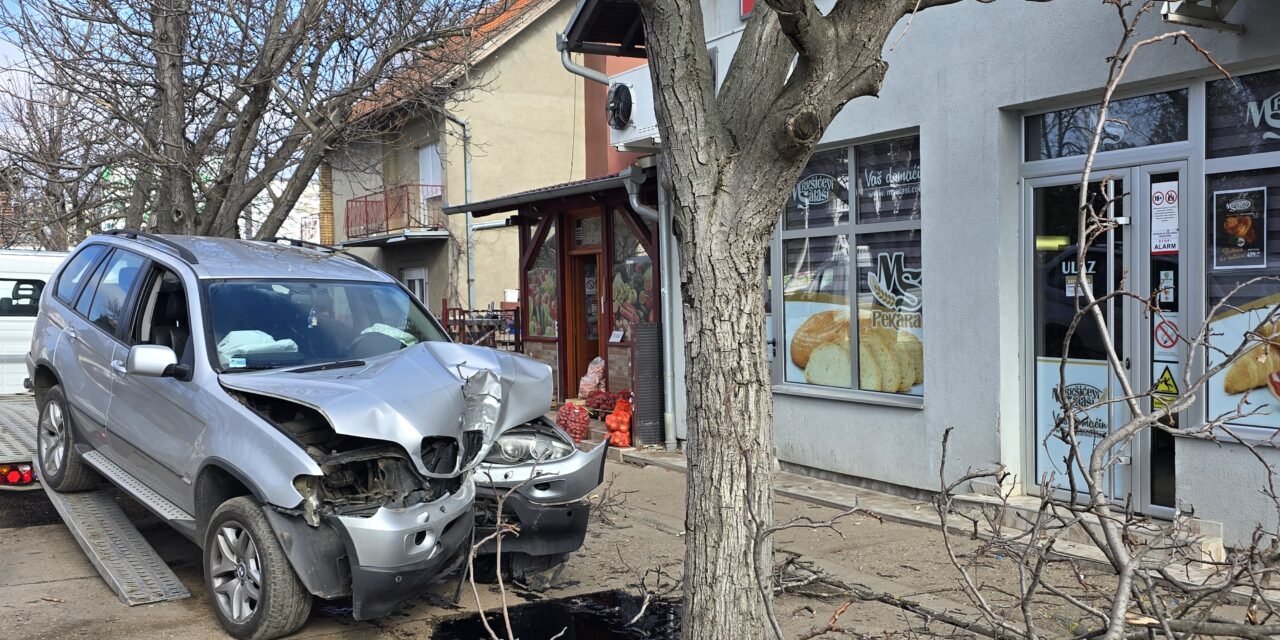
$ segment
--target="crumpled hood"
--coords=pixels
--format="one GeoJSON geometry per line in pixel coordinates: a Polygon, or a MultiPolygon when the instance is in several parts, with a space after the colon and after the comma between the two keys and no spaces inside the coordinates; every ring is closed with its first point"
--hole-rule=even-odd
{"type": "Polygon", "coordinates": [[[219,380],[226,388],[294,401],[318,410],[339,434],[397,442],[407,450],[420,472],[429,475],[421,460],[422,438],[429,436],[460,436],[464,428],[462,416],[467,403],[463,388],[467,379],[484,370],[496,372],[499,388],[495,424],[485,427],[485,450],[503,431],[538,417],[549,411],[552,393],[552,371],[548,365],[518,354],[446,342],[425,342],[384,356],[368,359],[364,366],[311,372],[270,371],[222,374],[219,380]]]}

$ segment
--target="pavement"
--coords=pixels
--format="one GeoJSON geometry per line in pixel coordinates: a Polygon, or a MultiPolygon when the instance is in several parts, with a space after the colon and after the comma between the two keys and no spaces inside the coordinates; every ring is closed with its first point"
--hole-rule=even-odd
{"type": "MultiPolygon", "coordinates": [[[[130,608],[120,602],[102,581],[40,492],[0,494],[0,617],[8,636],[32,639],[78,637],[107,638],[141,637],[199,639],[224,637],[209,607],[200,572],[199,549],[120,493],[117,498],[145,536],[194,595],[189,599],[130,608]]],[[[593,515],[588,540],[547,592],[539,594],[513,589],[507,594],[512,604],[544,598],[560,598],[612,589],[635,590],[641,575],[652,568],[678,576],[682,567],[684,475],[675,469],[611,461],[606,468],[607,483],[593,497],[607,506],[593,515]]],[[[937,530],[859,515],[842,520],[836,531],[788,530],[777,534],[777,552],[812,561],[845,581],[970,616],[937,530]]],[[[296,638],[429,638],[440,621],[474,612],[475,600],[468,592],[457,606],[450,602],[457,582],[450,580],[396,614],[369,623],[350,620],[347,602],[318,603],[307,625],[296,638]]],[[[843,626],[860,634],[902,636],[952,632],[952,628],[880,602],[859,602],[840,618],[843,626]]],[[[780,596],[776,607],[785,631],[793,637],[825,623],[844,598],[789,595],[780,596]]],[[[777,519],[783,520],[802,515],[824,520],[839,512],[829,507],[782,495],[777,500],[777,519]]],[[[1010,568],[994,563],[986,580],[1012,588],[1016,577],[1010,568]]],[[[481,584],[481,602],[489,611],[501,606],[501,593],[481,584]]],[[[1064,629],[1075,621],[1064,617],[1064,629]]],[[[972,543],[961,541],[962,551],[972,543]]],[[[547,639],[560,630],[548,630],[547,639]]]]}

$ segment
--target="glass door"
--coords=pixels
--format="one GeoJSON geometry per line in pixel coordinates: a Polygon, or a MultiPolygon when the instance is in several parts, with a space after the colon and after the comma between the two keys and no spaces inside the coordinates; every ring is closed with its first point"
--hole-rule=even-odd
{"type": "MultiPolygon", "coordinates": [[[[1187,353],[1181,341],[1185,266],[1179,252],[1186,243],[1187,209],[1181,196],[1187,191],[1185,161],[1097,172],[1110,179],[1093,182],[1089,188],[1095,207],[1108,207],[1110,217],[1122,223],[1091,242],[1083,274],[1077,265],[1079,176],[1066,176],[1028,181],[1028,194],[1033,238],[1030,294],[1034,369],[1032,383],[1036,483],[1052,473],[1052,489],[1070,492],[1084,490],[1080,474],[1097,441],[1130,417],[1116,378],[1107,359],[1104,339],[1109,335],[1136,394],[1151,390],[1146,409],[1156,409],[1179,395],[1187,353]],[[1092,317],[1081,318],[1072,329],[1078,301],[1083,304],[1083,287],[1090,287],[1095,297],[1100,299],[1121,287],[1138,296],[1151,297],[1149,306],[1129,295],[1110,300],[1101,306],[1107,327],[1105,335],[1092,317]],[[1061,393],[1075,406],[1082,463],[1068,460],[1069,446],[1062,438],[1064,425],[1061,393]]],[[[1107,489],[1113,500],[1131,501],[1138,510],[1152,515],[1171,516],[1176,505],[1174,438],[1164,430],[1148,429],[1120,450],[1114,451],[1107,489]]],[[[1177,429],[1180,416],[1173,416],[1165,425],[1177,429]]]]}
{"type": "MultiPolygon", "coordinates": [[[[1034,364],[1032,397],[1034,406],[1035,483],[1049,481],[1053,490],[1084,492],[1083,472],[1097,442],[1125,419],[1126,408],[1113,400],[1121,395],[1106,356],[1106,340],[1109,335],[1123,363],[1129,363],[1129,308],[1112,298],[1101,303],[1107,331],[1102,331],[1090,315],[1076,321],[1077,309],[1084,307],[1086,287],[1100,300],[1120,285],[1128,270],[1129,226],[1120,226],[1091,241],[1082,270],[1077,261],[1079,242],[1079,177],[1066,176],[1028,182],[1033,242],[1031,249],[1031,315],[1034,364]],[[1067,440],[1062,396],[1073,406],[1080,460],[1072,459],[1067,440]]],[[[1128,170],[1115,177],[1090,184],[1090,195],[1095,207],[1107,208],[1112,219],[1126,217],[1127,185],[1131,183],[1128,170]]],[[[1125,496],[1130,490],[1127,452],[1117,452],[1118,464],[1112,466],[1106,490],[1113,497],[1125,496]]]]}
{"type": "MultiPolygon", "coordinates": [[[[1134,220],[1138,247],[1133,290],[1153,301],[1135,328],[1139,330],[1138,345],[1143,366],[1133,372],[1135,388],[1151,390],[1148,409],[1155,410],[1179,396],[1188,355],[1185,344],[1179,338],[1187,324],[1183,322],[1186,312],[1183,293],[1186,267],[1180,251],[1186,244],[1184,230],[1189,228],[1183,194],[1187,193],[1185,161],[1140,167],[1137,171],[1139,181],[1135,203],[1137,211],[1134,220]]],[[[1138,507],[1143,513],[1172,517],[1176,505],[1175,458],[1174,436],[1160,429],[1151,429],[1141,433],[1134,443],[1133,483],[1138,507]]],[[[1186,416],[1174,415],[1164,424],[1175,430],[1186,416]]]]}

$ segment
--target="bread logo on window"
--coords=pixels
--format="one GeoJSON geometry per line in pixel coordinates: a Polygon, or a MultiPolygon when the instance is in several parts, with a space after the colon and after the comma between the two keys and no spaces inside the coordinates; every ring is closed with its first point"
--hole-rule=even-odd
{"type": "MultiPolygon", "coordinates": [[[[1247,103],[1246,122],[1256,128],[1262,128],[1263,124],[1273,129],[1280,130],[1280,92],[1277,93],[1268,98],[1254,102],[1247,103]]],[[[1280,134],[1273,131],[1265,131],[1262,136],[1264,140],[1280,139],[1280,134]]]]}
{"type": "Polygon", "coordinates": [[[921,309],[922,301],[920,294],[921,280],[921,270],[908,268],[905,264],[905,254],[901,252],[879,254],[877,258],[876,271],[867,274],[868,287],[881,306],[899,313],[916,313],[921,309]]]}

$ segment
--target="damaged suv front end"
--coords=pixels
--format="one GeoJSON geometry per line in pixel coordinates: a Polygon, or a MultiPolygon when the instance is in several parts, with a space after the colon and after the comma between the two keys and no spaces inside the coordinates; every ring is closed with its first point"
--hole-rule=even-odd
{"type": "MultiPolygon", "coordinates": [[[[516,535],[503,537],[501,569],[505,575],[519,580],[557,566],[570,553],[581,547],[585,538],[590,508],[589,496],[603,480],[607,439],[581,450],[565,432],[544,416],[503,432],[476,471],[476,539],[487,540],[500,523],[514,527],[516,535]]],[[[482,580],[496,575],[497,563],[491,560],[498,552],[496,541],[491,540],[478,547],[477,577],[482,580]]]]}
{"type": "MultiPolygon", "coordinates": [[[[354,345],[326,361],[289,366],[306,349],[302,340],[316,330],[348,335],[350,330],[329,327],[303,306],[303,332],[282,348],[276,331],[271,332],[272,342],[244,333],[234,336],[232,349],[224,336],[217,357],[227,363],[219,381],[230,396],[304,449],[318,472],[296,476],[291,484],[302,500],[295,507],[266,509],[283,547],[305,588],[322,599],[351,595],[356,619],[369,619],[389,613],[466,559],[475,521],[476,471],[505,432],[544,418],[552,393],[550,368],[519,355],[435,340],[418,340],[408,332],[376,323],[347,342],[354,345]],[[400,346],[385,352],[389,338],[400,346]]],[[[236,299],[260,297],[267,301],[278,289],[288,289],[277,302],[312,305],[311,298],[298,295],[299,283],[272,283],[236,292],[236,299]]],[[[231,299],[215,285],[209,289],[212,298],[231,299]]],[[[264,331],[256,321],[248,331],[264,331]]],[[[357,298],[354,288],[342,295],[357,298]]]]}

